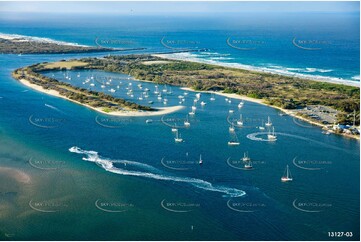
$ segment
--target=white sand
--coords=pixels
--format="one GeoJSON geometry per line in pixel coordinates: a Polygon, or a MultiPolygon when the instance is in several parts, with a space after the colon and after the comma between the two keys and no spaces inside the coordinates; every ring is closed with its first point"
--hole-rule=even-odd
{"type": "Polygon", "coordinates": [[[165,107],[155,108],[159,111],[141,111],[143,110],[135,111],[123,111],[105,112],[100,108],[96,108],[79,102],[68,98],[59,94],[59,92],[54,90],[49,90],[45,89],[41,86],[30,83],[27,79],[23,79],[18,80],[23,84],[37,91],[68,100],[75,103],[85,106],[91,109],[104,114],[114,116],[124,116],[128,117],[133,116],[133,117],[138,116],[138,117],[143,116],[156,116],[163,115],[175,112],[185,108],[184,106],[179,106],[165,107]]]}

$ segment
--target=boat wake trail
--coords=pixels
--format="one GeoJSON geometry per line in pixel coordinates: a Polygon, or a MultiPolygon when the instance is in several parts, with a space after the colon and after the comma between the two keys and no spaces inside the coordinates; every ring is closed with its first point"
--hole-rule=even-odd
{"type": "Polygon", "coordinates": [[[103,158],[95,151],[91,151],[83,150],[75,146],[68,150],[73,153],[84,154],[83,160],[95,163],[104,169],[110,172],[122,175],[142,177],[159,180],[172,181],[186,183],[190,184],[198,188],[209,191],[219,192],[224,194],[223,197],[240,197],[246,194],[244,191],[234,188],[223,186],[216,186],[209,182],[200,179],[185,177],[180,177],[169,175],[162,174],[162,171],[152,166],[138,162],[125,160],[114,160],[103,158]],[[114,166],[118,163],[124,164],[124,169],[114,166]],[[143,171],[135,170],[130,170],[131,167],[135,167],[143,171]]]}
{"type": "MultiPolygon", "coordinates": [[[[348,150],[335,146],[327,144],[323,142],[311,139],[306,137],[284,133],[276,132],[275,134],[277,135],[289,137],[298,139],[310,142],[312,142],[321,146],[325,146],[324,147],[333,149],[345,152],[351,154],[356,154],[348,150]]],[[[249,139],[256,141],[268,141],[270,140],[266,139],[256,136],[265,135],[269,134],[266,132],[265,132],[259,132],[255,133],[252,133],[247,135],[246,137],[249,139]]]]}
{"type": "Polygon", "coordinates": [[[45,106],[58,112],[64,114],[64,112],[57,108],[51,105],[47,104],[45,104],[45,106]]]}

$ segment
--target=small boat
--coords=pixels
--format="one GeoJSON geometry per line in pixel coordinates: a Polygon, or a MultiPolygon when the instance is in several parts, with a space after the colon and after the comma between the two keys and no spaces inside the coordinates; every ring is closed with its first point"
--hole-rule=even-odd
{"type": "Polygon", "coordinates": [[[152,123],[154,121],[152,119],[148,119],[147,118],[146,123],[152,123]]]}
{"type": "Polygon", "coordinates": [[[185,92],[183,93],[185,97],[186,96],[188,95],[188,92],[185,92]]]}
{"type": "Polygon", "coordinates": [[[183,141],[183,140],[180,136],[178,130],[176,132],[176,137],[174,139],[176,143],[184,142],[183,141]]]}
{"type": "Polygon", "coordinates": [[[166,93],[168,94],[172,94],[173,93],[171,87],[170,87],[168,92],[166,93]]]}
{"type": "Polygon", "coordinates": [[[234,110],[229,110],[229,113],[234,113],[234,110]]]}
{"type": "Polygon", "coordinates": [[[237,133],[233,133],[232,132],[233,136],[229,142],[228,143],[229,146],[235,146],[240,145],[240,143],[236,134],[237,133]]]}
{"type": "Polygon", "coordinates": [[[293,179],[289,169],[289,166],[287,165],[283,176],[281,177],[281,181],[284,182],[288,182],[293,181],[293,179]]]}
{"type": "Polygon", "coordinates": [[[140,98],[139,96],[138,100],[143,100],[143,93],[141,93],[140,98]]]}
{"type": "Polygon", "coordinates": [[[159,94],[158,86],[155,86],[155,89],[154,94],[159,94]]]}
{"type": "Polygon", "coordinates": [[[238,105],[238,107],[239,109],[243,107],[244,103],[242,99],[241,101],[238,105]]]}
{"type": "Polygon", "coordinates": [[[114,89],[110,89],[110,92],[115,93],[117,91],[114,89]]]}
{"type": "Polygon", "coordinates": [[[276,141],[277,140],[277,136],[276,136],[274,131],[274,127],[273,126],[273,130],[271,134],[270,130],[267,136],[269,141],[276,141]]]}
{"type": "Polygon", "coordinates": [[[94,87],[96,85],[93,83],[91,83],[90,86],[94,87]]]}
{"type": "Polygon", "coordinates": [[[331,134],[329,131],[324,131],[321,133],[327,135],[331,134]]]}
{"type": "Polygon", "coordinates": [[[244,152],[244,157],[242,159],[243,162],[247,162],[251,160],[249,156],[248,157],[248,152],[244,152]]]}
{"type": "Polygon", "coordinates": [[[201,104],[202,106],[206,105],[206,102],[202,101],[201,104]]]}
{"type": "Polygon", "coordinates": [[[193,111],[192,111],[188,113],[190,114],[189,115],[193,116],[194,114],[195,116],[195,112],[193,111]]]}
{"type": "Polygon", "coordinates": [[[153,104],[155,102],[151,101],[148,101],[148,104],[153,104]]]}
{"type": "Polygon", "coordinates": [[[214,93],[212,93],[211,96],[210,101],[215,101],[214,93]]]}
{"type": "Polygon", "coordinates": [[[106,86],[105,85],[101,85],[101,88],[105,88],[106,86]]]}
{"type": "Polygon", "coordinates": [[[176,128],[176,124],[175,123],[171,130],[173,132],[177,132],[179,130],[176,128]]]}
{"type": "Polygon", "coordinates": [[[166,84],[162,91],[165,93],[169,90],[167,90],[167,86],[166,84]]]}
{"type": "Polygon", "coordinates": [[[190,123],[188,119],[188,114],[187,117],[185,121],[184,120],[184,125],[187,127],[191,126],[190,125],[190,123]]]}
{"type": "Polygon", "coordinates": [[[253,168],[252,163],[252,162],[250,159],[244,166],[245,169],[252,169],[253,168]]]}
{"type": "Polygon", "coordinates": [[[201,93],[196,93],[196,98],[199,100],[201,96],[201,93]]]}
{"type": "Polygon", "coordinates": [[[270,118],[268,115],[268,121],[264,124],[267,126],[272,126],[272,123],[270,118]]]}
{"type": "Polygon", "coordinates": [[[233,125],[229,127],[229,132],[233,133],[234,131],[235,133],[235,129],[233,125]]]}
{"type": "Polygon", "coordinates": [[[262,125],[257,128],[259,128],[259,130],[265,130],[265,127],[263,125],[264,125],[264,121],[262,119],[262,125]]]}
{"type": "Polygon", "coordinates": [[[195,111],[197,109],[196,106],[192,106],[192,110],[195,111]]]}
{"type": "Polygon", "coordinates": [[[237,120],[237,125],[239,126],[243,126],[243,123],[242,114],[240,114],[240,118],[241,119],[237,120]]]}
{"type": "Polygon", "coordinates": [[[202,156],[200,155],[199,161],[199,165],[202,165],[203,163],[202,156]]]}

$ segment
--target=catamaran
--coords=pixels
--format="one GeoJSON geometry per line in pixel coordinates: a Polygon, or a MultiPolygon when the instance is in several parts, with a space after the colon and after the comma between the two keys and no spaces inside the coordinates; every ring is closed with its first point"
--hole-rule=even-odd
{"type": "Polygon", "coordinates": [[[274,126],[271,134],[270,129],[268,135],[267,136],[269,141],[276,141],[277,139],[277,135],[276,137],[274,130],[274,126]]]}
{"type": "Polygon", "coordinates": [[[264,124],[267,126],[272,126],[272,123],[270,118],[268,115],[268,121],[264,124]]]}
{"type": "Polygon", "coordinates": [[[289,166],[287,165],[283,176],[281,177],[281,181],[284,182],[289,182],[293,180],[292,176],[289,169],[289,166]]]}
{"type": "Polygon", "coordinates": [[[176,132],[176,137],[174,138],[176,143],[184,142],[183,141],[183,140],[180,136],[178,130],[176,132]]]}

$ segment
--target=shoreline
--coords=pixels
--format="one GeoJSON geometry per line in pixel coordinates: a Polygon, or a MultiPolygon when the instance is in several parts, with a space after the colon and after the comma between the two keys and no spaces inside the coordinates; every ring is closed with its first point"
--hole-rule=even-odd
{"type": "Polygon", "coordinates": [[[135,117],[152,116],[156,116],[163,115],[175,112],[181,110],[185,108],[184,106],[160,107],[153,107],[158,110],[156,111],[120,111],[106,112],[104,111],[100,108],[96,108],[91,106],[68,98],[59,94],[59,92],[54,90],[47,90],[45,89],[41,86],[30,83],[28,80],[24,79],[19,79],[19,82],[28,87],[32,89],[46,94],[64,99],[72,102],[86,107],[103,114],[112,116],[127,117],[135,117]]]}
{"type": "MultiPolygon", "coordinates": [[[[315,121],[307,119],[299,115],[294,111],[271,105],[264,103],[262,99],[257,99],[237,94],[231,93],[227,93],[211,91],[197,91],[187,87],[183,87],[180,89],[187,91],[197,92],[202,93],[206,93],[213,94],[230,98],[247,101],[255,103],[277,109],[290,116],[299,119],[316,126],[320,127],[324,130],[328,130],[327,125],[315,122],[315,121]]],[[[352,138],[359,140],[360,140],[360,136],[351,135],[343,134],[338,134],[345,137],[352,138]]]]}
{"type": "Polygon", "coordinates": [[[235,66],[236,63],[223,63],[219,62],[215,63],[205,60],[203,60],[195,58],[190,59],[188,58],[178,56],[178,57],[173,54],[150,54],[153,56],[158,57],[164,59],[180,61],[185,61],[197,63],[206,64],[224,67],[228,68],[232,68],[254,72],[260,73],[264,73],[282,76],[289,77],[293,77],[301,79],[305,79],[311,81],[321,82],[325,82],[335,84],[351,86],[360,88],[360,82],[353,81],[349,80],[340,79],[339,81],[331,79],[332,78],[319,76],[317,77],[312,77],[312,75],[300,74],[288,75],[284,73],[278,73],[273,71],[267,70],[262,69],[257,67],[252,68],[251,66],[244,65],[239,63],[240,66],[235,66]]]}

